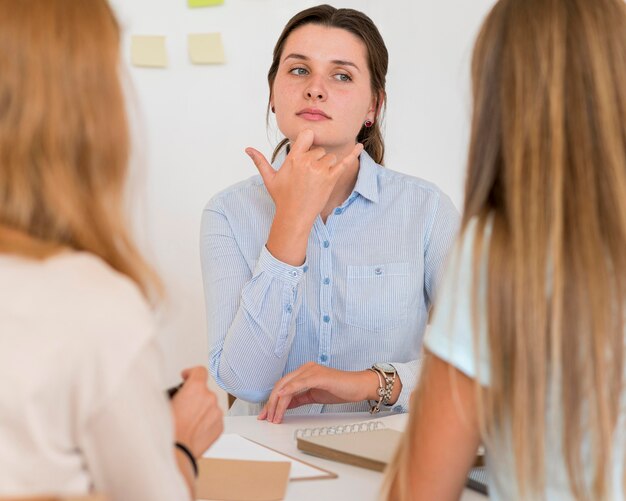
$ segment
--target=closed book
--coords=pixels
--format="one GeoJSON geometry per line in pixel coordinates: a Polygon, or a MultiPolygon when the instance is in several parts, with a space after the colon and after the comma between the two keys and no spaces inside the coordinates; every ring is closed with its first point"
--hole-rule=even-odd
{"type": "Polygon", "coordinates": [[[384,429],[373,429],[356,433],[327,434],[297,438],[297,449],[312,455],[377,471],[382,471],[391,460],[399,444],[403,434],[395,430],[383,428],[384,429]]]}

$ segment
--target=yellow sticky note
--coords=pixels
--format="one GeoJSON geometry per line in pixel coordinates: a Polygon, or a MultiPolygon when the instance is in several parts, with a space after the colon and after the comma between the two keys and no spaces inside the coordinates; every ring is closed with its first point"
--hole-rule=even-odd
{"type": "Polygon", "coordinates": [[[131,36],[131,61],[134,66],[149,67],[167,67],[167,56],[164,36],[131,36]]]}
{"type": "Polygon", "coordinates": [[[224,0],[188,0],[188,6],[191,7],[200,7],[213,6],[220,5],[224,3],[224,0]]]}
{"type": "Polygon", "coordinates": [[[204,34],[189,34],[188,39],[189,58],[193,64],[220,64],[225,62],[224,54],[224,50],[220,33],[208,33],[204,34]]]}

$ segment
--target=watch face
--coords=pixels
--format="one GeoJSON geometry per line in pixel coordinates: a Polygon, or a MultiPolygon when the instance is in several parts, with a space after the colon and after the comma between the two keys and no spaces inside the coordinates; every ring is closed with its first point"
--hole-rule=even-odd
{"type": "Polygon", "coordinates": [[[386,373],[395,373],[396,371],[394,367],[391,364],[387,363],[375,363],[374,366],[378,369],[386,373]]]}

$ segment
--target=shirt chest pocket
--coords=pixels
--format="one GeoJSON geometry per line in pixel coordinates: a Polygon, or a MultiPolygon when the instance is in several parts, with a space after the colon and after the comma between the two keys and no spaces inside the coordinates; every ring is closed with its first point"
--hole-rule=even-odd
{"type": "Polygon", "coordinates": [[[405,323],[407,318],[409,279],[409,263],[389,263],[385,264],[362,266],[348,266],[347,273],[346,316],[346,323],[359,328],[372,331],[383,331],[393,329],[405,323]]]}

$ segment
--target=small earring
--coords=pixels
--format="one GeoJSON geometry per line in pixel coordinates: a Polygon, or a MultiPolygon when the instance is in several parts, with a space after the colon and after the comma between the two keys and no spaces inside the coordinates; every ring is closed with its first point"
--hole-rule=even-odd
{"type": "Polygon", "coordinates": [[[367,128],[371,128],[373,126],[373,122],[369,119],[364,122],[364,126],[367,128]]]}

